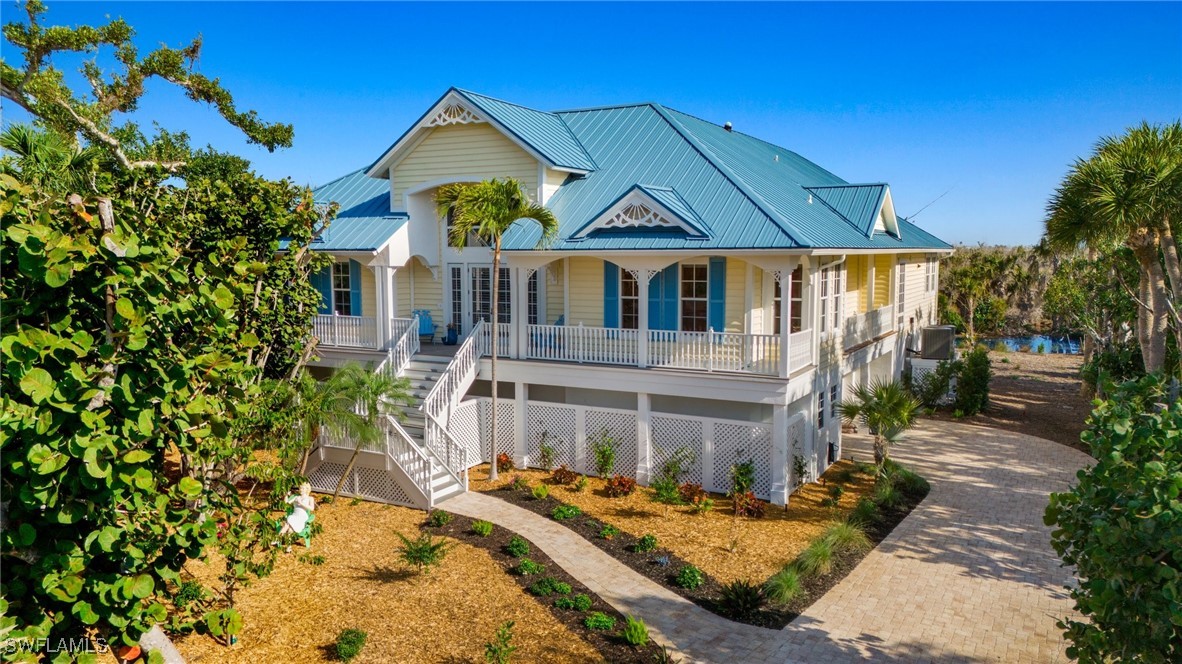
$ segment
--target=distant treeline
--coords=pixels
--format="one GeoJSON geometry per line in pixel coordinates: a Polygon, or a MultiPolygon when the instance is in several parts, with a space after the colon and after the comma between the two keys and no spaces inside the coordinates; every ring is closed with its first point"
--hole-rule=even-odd
{"type": "Polygon", "coordinates": [[[975,338],[981,337],[1035,333],[1065,333],[1080,332],[1063,316],[1046,310],[1045,299],[1052,276],[1066,259],[1037,246],[961,246],[956,247],[955,254],[941,262],[939,303],[941,323],[956,325],[959,332],[975,338]]]}

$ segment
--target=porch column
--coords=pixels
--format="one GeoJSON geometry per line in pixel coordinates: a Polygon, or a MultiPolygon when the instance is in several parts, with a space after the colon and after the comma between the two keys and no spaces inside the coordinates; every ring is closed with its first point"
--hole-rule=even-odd
{"type": "Polygon", "coordinates": [[[874,299],[875,273],[875,261],[873,256],[866,256],[865,259],[867,262],[866,278],[867,297],[865,311],[868,314],[876,308],[877,304],[874,299]]]}
{"type": "MultiPolygon", "coordinates": [[[[517,312],[513,320],[517,338],[514,357],[525,359],[528,355],[529,331],[528,282],[538,270],[533,268],[525,269],[518,269],[514,284],[514,300],[517,304],[517,312]]],[[[541,293],[539,289],[539,312],[544,314],[544,301],[541,301],[541,293]]],[[[544,279],[544,275],[539,274],[539,280],[544,279]]]]}
{"type": "Polygon", "coordinates": [[[514,386],[514,463],[519,469],[528,467],[526,456],[528,451],[527,442],[527,419],[528,397],[528,387],[526,383],[517,382],[514,386]]]}
{"type": "Polygon", "coordinates": [[[789,377],[792,369],[790,362],[791,350],[791,322],[792,314],[791,277],[793,268],[791,265],[772,274],[779,284],[781,300],[781,309],[780,326],[778,332],[780,339],[781,351],[779,359],[779,377],[784,378],[789,377]]]}
{"type": "Polygon", "coordinates": [[[385,290],[383,286],[384,270],[379,266],[368,266],[368,270],[372,273],[374,282],[375,292],[375,310],[373,314],[375,318],[375,326],[374,330],[375,336],[374,347],[379,350],[385,347],[387,328],[384,323],[385,299],[385,290]]]}
{"type": "Polygon", "coordinates": [[[644,269],[629,270],[638,285],[638,319],[637,366],[641,368],[647,368],[649,335],[649,308],[648,304],[649,292],[649,281],[656,271],[644,269]]]}
{"type": "Polygon", "coordinates": [[[811,353],[812,364],[816,366],[819,361],[820,335],[819,304],[820,291],[818,282],[819,273],[819,260],[814,264],[812,259],[808,259],[807,269],[802,270],[802,277],[806,279],[803,285],[808,296],[806,299],[809,305],[803,309],[813,327],[814,331],[811,353]]]}
{"type": "Polygon", "coordinates": [[[787,506],[790,490],[788,423],[788,406],[783,404],[775,404],[773,408],[771,439],[771,490],[770,501],[776,505],[787,506]]]}
{"type": "Polygon", "coordinates": [[[385,291],[385,318],[387,329],[392,333],[387,337],[391,336],[394,329],[393,320],[397,314],[396,290],[394,281],[396,268],[389,266],[382,267],[382,281],[385,291]]]}
{"type": "Polygon", "coordinates": [[[638,482],[644,485],[648,485],[651,478],[652,455],[651,450],[651,401],[649,393],[637,393],[637,459],[636,478],[638,482]]]}

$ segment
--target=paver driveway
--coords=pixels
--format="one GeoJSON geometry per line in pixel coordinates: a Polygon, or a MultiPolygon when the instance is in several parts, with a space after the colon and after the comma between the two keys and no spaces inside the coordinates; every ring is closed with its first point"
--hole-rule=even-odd
{"type": "MultiPolygon", "coordinates": [[[[970,661],[1029,662],[1065,661],[1062,641],[1054,621],[1070,612],[1070,601],[1063,587],[1072,580],[1049,546],[1049,530],[1041,524],[1048,493],[1066,488],[1077,470],[1090,463],[1089,456],[1053,442],[1006,431],[926,420],[891,451],[895,458],[929,478],[933,488],[927,499],[846,577],[784,630],[774,631],[735,623],[705,611],[619,563],[565,527],[487,495],[467,493],[446,502],[446,509],[498,523],[532,540],[563,567],[623,613],[642,616],[659,642],[668,643],[689,661],[737,663],[741,662],[970,661]]],[[[861,446],[858,437],[847,437],[847,450],[861,446]]]]}

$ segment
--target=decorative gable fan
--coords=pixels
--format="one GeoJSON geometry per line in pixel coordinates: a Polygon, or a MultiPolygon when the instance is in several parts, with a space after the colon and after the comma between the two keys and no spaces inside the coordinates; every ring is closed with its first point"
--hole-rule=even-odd
{"type": "Polygon", "coordinates": [[[670,232],[692,239],[704,239],[710,236],[705,225],[700,218],[676,192],[670,188],[636,185],[594,219],[573,234],[571,240],[583,239],[594,234],[626,234],[632,232],[670,232]]]}
{"type": "Polygon", "coordinates": [[[455,124],[472,124],[484,122],[481,118],[463,105],[456,103],[446,105],[424,124],[430,127],[437,127],[455,124]]]}

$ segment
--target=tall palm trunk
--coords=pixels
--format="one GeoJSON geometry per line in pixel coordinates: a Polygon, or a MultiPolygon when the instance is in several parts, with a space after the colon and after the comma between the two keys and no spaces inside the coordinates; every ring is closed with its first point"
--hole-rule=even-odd
{"type": "Polygon", "coordinates": [[[873,449],[875,464],[881,468],[884,462],[889,456],[887,441],[885,437],[879,433],[874,436],[873,449]]]}
{"type": "Polygon", "coordinates": [[[492,272],[491,339],[491,397],[492,411],[490,419],[491,430],[490,435],[490,481],[498,480],[497,455],[497,422],[498,400],[497,369],[499,326],[499,275],[501,251],[501,239],[498,234],[494,239],[494,251],[492,272]]]}
{"type": "Polygon", "coordinates": [[[1165,357],[1166,335],[1169,321],[1166,300],[1168,296],[1158,250],[1153,233],[1142,232],[1130,240],[1130,245],[1139,264],[1139,295],[1141,302],[1138,308],[1137,327],[1137,337],[1141,348],[1146,372],[1156,372],[1164,367],[1165,357]]]}

